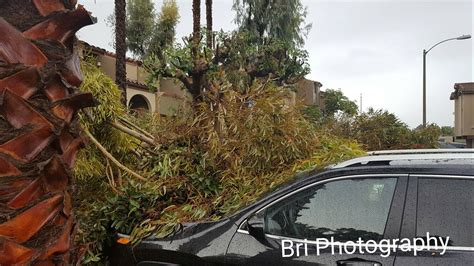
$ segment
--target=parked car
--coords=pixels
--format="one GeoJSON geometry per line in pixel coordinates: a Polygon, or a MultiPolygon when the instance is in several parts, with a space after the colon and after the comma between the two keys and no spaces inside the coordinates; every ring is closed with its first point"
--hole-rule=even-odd
{"type": "MultiPolygon", "coordinates": [[[[285,185],[235,214],[220,221],[187,224],[178,232],[165,238],[150,237],[133,246],[120,240],[112,246],[111,265],[297,265],[474,265],[474,149],[454,149],[447,150],[380,151],[336,165],[321,172],[310,172],[285,185]],[[431,246],[415,252],[416,239],[421,239],[431,246]],[[322,250],[316,239],[330,239],[334,240],[322,250]],[[379,249],[374,249],[373,243],[401,240],[387,245],[380,244],[379,249]],[[411,243],[402,246],[401,239],[408,239],[411,243]]],[[[116,238],[127,239],[128,235],[118,234],[116,238]]]]}

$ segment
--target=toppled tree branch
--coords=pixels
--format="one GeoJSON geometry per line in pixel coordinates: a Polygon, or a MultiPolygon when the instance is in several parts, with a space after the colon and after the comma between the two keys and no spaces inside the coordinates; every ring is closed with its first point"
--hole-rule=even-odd
{"type": "Polygon", "coordinates": [[[150,138],[147,136],[139,132],[133,130],[123,125],[116,121],[112,121],[114,122],[109,122],[110,125],[115,128],[136,138],[152,146],[156,145],[155,144],[154,139],[150,138]]]}
{"type": "MultiPolygon", "coordinates": [[[[126,126],[125,126],[116,121],[112,122],[108,122],[108,124],[122,132],[127,134],[140,140],[152,146],[156,145],[155,144],[154,137],[149,133],[140,128],[127,120],[124,118],[120,117],[117,119],[123,122],[128,125],[126,126]],[[132,129],[128,128],[130,127],[134,128],[132,129]]],[[[89,111],[90,110],[84,110],[85,115],[92,121],[94,121],[94,119],[92,115],[89,111]]]]}
{"type": "Polygon", "coordinates": [[[138,126],[126,119],[122,117],[118,117],[118,120],[123,123],[132,128],[143,134],[152,139],[154,139],[154,136],[148,132],[138,126]]]}
{"type": "Polygon", "coordinates": [[[100,144],[98,140],[91,134],[87,128],[84,128],[84,132],[87,136],[92,142],[101,152],[102,154],[120,169],[128,173],[134,177],[143,181],[146,181],[147,179],[135,172],[131,170],[122,164],[100,144]]]}

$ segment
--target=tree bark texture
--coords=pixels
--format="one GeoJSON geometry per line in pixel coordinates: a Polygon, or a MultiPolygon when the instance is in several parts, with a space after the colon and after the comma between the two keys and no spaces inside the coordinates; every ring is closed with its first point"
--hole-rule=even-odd
{"type": "Polygon", "coordinates": [[[76,226],[71,208],[71,197],[73,181],[71,173],[78,151],[83,144],[76,114],[79,109],[92,106],[94,102],[91,94],[77,92],[82,80],[79,57],[74,51],[75,34],[77,30],[94,22],[88,13],[82,6],[76,7],[76,0],[0,0],[0,255],[0,265],[72,265],[79,258],[73,248],[73,238],[76,226]]]}
{"type": "Polygon", "coordinates": [[[193,20],[193,32],[192,36],[193,48],[192,54],[193,52],[193,57],[195,60],[198,56],[198,53],[199,45],[201,37],[200,30],[201,10],[201,1],[199,0],[193,0],[192,4],[193,20]]]}
{"type": "Polygon", "coordinates": [[[212,9],[212,5],[213,1],[211,0],[206,0],[206,13],[207,35],[206,37],[207,45],[209,49],[213,49],[214,38],[213,33],[213,22],[212,9]]]}
{"type": "Polygon", "coordinates": [[[115,38],[116,60],[116,83],[122,92],[121,96],[121,100],[124,105],[127,105],[126,94],[126,37],[126,0],[115,0],[115,38]]]}
{"type": "Polygon", "coordinates": [[[199,49],[201,38],[200,20],[201,20],[201,0],[193,0],[192,6],[193,18],[192,53],[194,65],[192,76],[192,91],[190,91],[193,96],[195,102],[199,100],[201,90],[202,78],[203,76],[202,71],[198,70],[199,66],[203,63],[200,59],[199,53],[199,49]]]}

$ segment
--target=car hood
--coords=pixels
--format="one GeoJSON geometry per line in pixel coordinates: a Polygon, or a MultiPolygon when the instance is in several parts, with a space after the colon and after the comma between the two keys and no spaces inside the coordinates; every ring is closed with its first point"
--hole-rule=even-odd
{"type": "Polygon", "coordinates": [[[146,241],[154,241],[159,240],[163,241],[176,240],[190,237],[199,233],[204,232],[213,227],[220,224],[226,221],[221,220],[219,221],[194,222],[190,223],[184,223],[177,225],[174,231],[168,235],[164,237],[158,237],[154,235],[147,238],[146,241]]]}

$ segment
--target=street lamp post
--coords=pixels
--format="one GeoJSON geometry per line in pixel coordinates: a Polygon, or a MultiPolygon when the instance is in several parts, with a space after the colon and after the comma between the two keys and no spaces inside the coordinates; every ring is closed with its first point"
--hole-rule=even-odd
{"type": "Polygon", "coordinates": [[[472,35],[464,35],[454,38],[450,38],[437,43],[427,50],[423,49],[423,127],[426,127],[426,56],[428,53],[430,51],[435,47],[442,43],[453,40],[461,40],[470,39],[472,35]]]}

